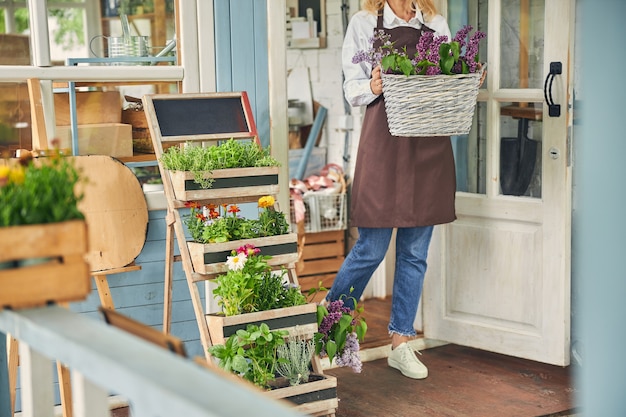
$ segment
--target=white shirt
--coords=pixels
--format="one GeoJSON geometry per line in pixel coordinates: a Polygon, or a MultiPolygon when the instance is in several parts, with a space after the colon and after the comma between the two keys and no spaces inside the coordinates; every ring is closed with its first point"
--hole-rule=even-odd
{"type": "MultiPolygon", "coordinates": [[[[364,106],[375,100],[378,96],[372,93],[370,86],[370,81],[372,68],[369,63],[362,62],[358,64],[351,63],[353,56],[359,51],[365,51],[371,48],[370,40],[373,36],[374,30],[377,24],[377,15],[363,10],[356,13],[350,20],[343,43],[342,54],[342,60],[343,72],[345,77],[343,87],[346,100],[353,106],[364,106]]],[[[395,15],[390,6],[385,2],[383,13],[383,27],[390,29],[401,26],[413,27],[419,30],[425,23],[421,11],[417,10],[415,16],[407,22],[395,15]]],[[[435,31],[435,36],[447,36],[451,41],[451,34],[447,22],[443,16],[437,15],[425,25],[435,31]]]]}

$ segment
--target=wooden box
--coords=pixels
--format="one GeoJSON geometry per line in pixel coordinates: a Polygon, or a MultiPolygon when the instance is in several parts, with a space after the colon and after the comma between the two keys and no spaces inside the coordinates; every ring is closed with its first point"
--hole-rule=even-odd
{"type": "MultiPolygon", "coordinates": [[[[121,96],[118,91],[95,91],[91,92],[76,92],[76,113],[78,125],[108,123],[121,123],[122,113],[122,105],[121,96]]],[[[69,98],[68,93],[54,93],[54,100],[56,123],[57,126],[67,126],[71,125],[69,98]]]]}
{"type": "MultiPolygon", "coordinates": [[[[310,288],[317,288],[321,280],[323,286],[328,289],[332,286],[333,281],[345,258],[345,230],[339,230],[316,233],[306,233],[304,240],[304,247],[302,251],[302,256],[297,268],[298,276],[298,280],[304,294],[306,294],[310,288]]],[[[318,301],[326,295],[325,294],[318,294],[314,301],[318,301]]]]}
{"type": "Polygon", "coordinates": [[[279,330],[287,330],[291,333],[301,335],[310,339],[317,330],[317,305],[314,303],[309,303],[300,306],[290,307],[237,315],[231,316],[225,316],[221,314],[206,314],[206,320],[210,332],[212,345],[224,344],[227,338],[234,334],[240,329],[246,329],[249,324],[257,324],[264,323],[268,325],[272,331],[279,330]]]}
{"type": "Polygon", "coordinates": [[[247,244],[250,244],[261,250],[261,255],[268,255],[272,257],[267,264],[274,266],[295,263],[298,259],[297,234],[293,233],[288,234],[257,238],[232,241],[221,243],[214,243],[206,244],[188,241],[187,243],[191,258],[193,267],[195,272],[201,274],[218,274],[227,272],[226,261],[231,252],[247,244]]]}
{"type": "MultiPolygon", "coordinates": [[[[133,157],[132,127],[128,124],[114,123],[102,123],[100,124],[87,124],[78,126],[78,155],[106,155],[116,157],[133,157]]],[[[60,141],[60,147],[71,149],[72,147],[71,131],[70,126],[56,126],[56,136],[60,141]]]]}
{"type": "Polygon", "coordinates": [[[0,261],[6,269],[0,269],[0,307],[23,308],[43,306],[51,302],[67,302],[85,300],[91,290],[91,280],[88,263],[84,260],[88,244],[86,222],[77,220],[65,222],[36,225],[6,227],[0,228],[0,261]],[[13,263],[9,267],[6,263],[13,263]]]}
{"type": "Polygon", "coordinates": [[[0,34],[0,65],[30,65],[30,41],[28,35],[10,34],[0,34]]]}
{"type": "Polygon", "coordinates": [[[279,194],[278,179],[279,167],[251,167],[247,168],[220,169],[204,173],[204,178],[213,178],[214,182],[210,188],[204,189],[194,181],[193,173],[185,171],[169,171],[176,199],[180,201],[196,201],[212,199],[231,199],[279,194]]]}
{"type": "MultiPolygon", "coordinates": [[[[310,374],[309,382],[300,384],[296,386],[288,386],[270,390],[265,393],[270,397],[276,399],[286,400],[294,405],[295,410],[306,415],[335,415],[335,412],[338,407],[337,388],[337,380],[335,376],[326,375],[310,374]]],[[[279,377],[276,382],[283,380],[279,377]]]]}

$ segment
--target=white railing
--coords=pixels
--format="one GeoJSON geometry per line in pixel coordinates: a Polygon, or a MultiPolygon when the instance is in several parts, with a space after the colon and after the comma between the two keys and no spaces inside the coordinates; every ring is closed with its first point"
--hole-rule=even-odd
{"type": "Polygon", "coordinates": [[[259,390],[228,377],[138,338],[115,327],[57,306],[51,306],[17,311],[0,310],[0,332],[11,335],[18,339],[20,350],[20,386],[22,394],[21,414],[25,417],[54,417],[52,360],[58,360],[72,371],[71,379],[74,417],[108,417],[110,413],[108,399],[110,393],[116,393],[129,400],[133,417],[229,417],[252,416],[258,417],[301,416],[283,403],[270,399],[259,390]]]}

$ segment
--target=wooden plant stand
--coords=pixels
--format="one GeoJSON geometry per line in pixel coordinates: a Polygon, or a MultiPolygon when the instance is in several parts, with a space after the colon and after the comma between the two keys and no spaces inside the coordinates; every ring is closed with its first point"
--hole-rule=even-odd
{"type": "MultiPolygon", "coordinates": [[[[297,285],[296,266],[298,259],[297,234],[292,233],[284,235],[214,244],[201,244],[187,241],[183,220],[180,212],[190,200],[203,206],[210,204],[233,204],[257,202],[259,198],[268,195],[276,197],[278,193],[278,168],[242,168],[213,171],[210,176],[216,180],[210,189],[201,189],[193,180],[193,174],[167,171],[160,160],[165,148],[190,142],[203,146],[211,145],[224,140],[253,140],[260,145],[247,95],[242,93],[220,93],[149,95],[144,96],[143,103],[163,183],[167,206],[166,256],[163,331],[169,334],[171,314],[173,262],[182,261],[208,367],[217,367],[208,351],[211,346],[224,343],[226,338],[249,323],[266,323],[273,329],[287,329],[290,335],[296,334],[311,339],[317,330],[316,303],[300,306],[229,317],[207,312],[200,295],[199,285],[225,272],[225,260],[230,251],[248,243],[260,248],[262,254],[271,255],[270,265],[287,269],[290,282],[297,285]],[[233,120],[223,116],[230,111],[239,131],[224,131],[224,126],[216,126],[199,121],[211,116],[206,113],[187,115],[180,111],[186,105],[190,112],[211,112],[214,106],[221,116],[212,123],[229,125],[233,120]],[[174,257],[174,237],[178,244],[180,255],[174,257]],[[189,107],[189,100],[196,100],[197,104],[189,107]]],[[[291,402],[303,401],[299,409],[312,415],[334,415],[338,404],[335,378],[323,375],[321,363],[317,354],[312,363],[313,372],[321,376],[321,380],[299,387],[289,387],[272,390],[276,398],[291,398],[291,402]],[[319,395],[312,394],[313,406],[301,390],[324,391],[328,398],[320,399],[319,395]]]]}

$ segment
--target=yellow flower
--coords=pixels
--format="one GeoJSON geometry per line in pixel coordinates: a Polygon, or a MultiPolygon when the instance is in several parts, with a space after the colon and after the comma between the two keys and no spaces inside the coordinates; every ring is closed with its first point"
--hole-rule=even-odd
{"type": "Polygon", "coordinates": [[[9,173],[9,181],[15,184],[21,184],[24,182],[25,174],[23,169],[21,168],[13,168],[9,173]]]}
{"type": "Polygon", "coordinates": [[[11,170],[12,169],[7,166],[3,166],[0,166],[0,180],[5,179],[7,179],[10,173],[11,170]]]}
{"type": "Polygon", "coordinates": [[[259,208],[264,208],[273,207],[275,203],[275,199],[271,196],[264,196],[259,199],[258,204],[259,208]]]}

